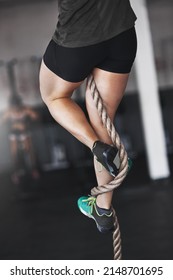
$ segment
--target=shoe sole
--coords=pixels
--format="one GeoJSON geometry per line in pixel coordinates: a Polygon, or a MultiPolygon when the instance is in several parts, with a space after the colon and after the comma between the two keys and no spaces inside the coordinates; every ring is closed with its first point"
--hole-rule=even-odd
{"type": "Polygon", "coordinates": [[[97,228],[99,231],[99,232],[104,233],[109,233],[114,231],[114,225],[112,228],[106,229],[102,227],[99,225],[94,217],[86,212],[81,208],[79,206],[80,211],[86,216],[89,218],[93,219],[95,221],[97,228]]]}

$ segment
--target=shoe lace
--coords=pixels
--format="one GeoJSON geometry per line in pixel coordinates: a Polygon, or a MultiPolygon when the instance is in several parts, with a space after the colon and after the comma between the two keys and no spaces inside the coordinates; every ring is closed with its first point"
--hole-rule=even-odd
{"type": "Polygon", "coordinates": [[[84,199],[81,201],[87,203],[88,206],[90,206],[90,214],[92,214],[94,205],[96,202],[96,197],[91,196],[86,199],[84,199]]]}

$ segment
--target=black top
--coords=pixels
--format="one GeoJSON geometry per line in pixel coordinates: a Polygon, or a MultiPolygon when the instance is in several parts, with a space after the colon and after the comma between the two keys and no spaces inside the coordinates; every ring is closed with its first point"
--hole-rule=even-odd
{"type": "Polygon", "coordinates": [[[133,11],[130,4],[129,0],[58,0],[58,21],[55,32],[53,36],[53,40],[57,43],[62,46],[71,47],[79,47],[86,46],[98,43],[107,40],[132,27],[133,27],[136,19],[136,16],[133,11]]]}

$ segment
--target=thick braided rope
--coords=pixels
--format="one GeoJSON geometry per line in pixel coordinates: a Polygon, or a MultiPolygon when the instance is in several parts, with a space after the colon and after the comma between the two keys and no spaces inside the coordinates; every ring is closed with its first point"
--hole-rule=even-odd
{"type": "MultiPolygon", "coordinates": [[[[122,183],[126,176],[128,171],[128,158],[123,144],[120,139],[119,135],[115,129],[114,125],[108,115],[105,107],[104,106],[102,99],[97,88],[96,84],[92,75],[90,75],[87,81],[87,85],[89,88],[96,107],[103,124],[106,128],[109,135],[111,139],[113,144],[116,146],[119,151],[120,161],[120,166],[118,175],[108,184],[97,186],[93,188],[92,187],[91,194],[93,196],[97,196],[97,195],[102,193],[109,192],[115,189],[122,183]]],[[[113,233],[113,241],[114,259],[116,260],[121,259],[121,241],[120,230],[117,217],[114,209],[115,227],[115,229],[113,233]]]]}

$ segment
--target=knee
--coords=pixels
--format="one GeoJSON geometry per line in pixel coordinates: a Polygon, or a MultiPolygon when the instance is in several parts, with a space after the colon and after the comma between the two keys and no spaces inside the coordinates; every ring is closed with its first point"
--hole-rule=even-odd
{"type": "Polygon", "coordinates": [[[55,87],[50,85],[51,84],[43,81],[40,81],[40,92],[42,100],[45,104],[48,108],[49,107],[51,103],[60,99],[64,97],[63,91],[59,91],[61,90],[55,87]]]}
{"type": "Polygon", "coordinates": [[[53,88],[49,86],[47,82],[41,79],[40,80],[39,86],[40,88],[40,93],[42,101],[47,105],[54,99],[55,99],[56,93],[57,92],[54,92],[53,88]]]}
{"type": "Polygon", "coordinates": [[[48,90],[50,91],[45,90],[47,89],[41,85],[40,86],[40,92],[42,101],[49,107],[49,105],[53,100],[58,99],[58,95],[57,97],[56,94],[52,91],[48,90]]]}
{"type": "Polygon", "coordinates": [[[44,103],[47,105],[55,99],[58,98],[59,92],[58,86],[56,86],[56,84],[52,75],[53,74],[50,74],[48,69],[44,67],[46,66],[42,62],[39,75],[39,88],[41,97],[44,103]]]}
{"type": "Polygon", "coordinates": [[[50,104],[55,101],[61,100],[65,98],[68,99],[66,98],[70,99],[72,95],[73,91],[67,89],[59,84],[55,84],[49,80],[47,79],[46,81],[42,79],[40,79],[40,85],[39,83],[40,89],[40,91],[41,97],[44,103],[49,107],[50,104]]]}

